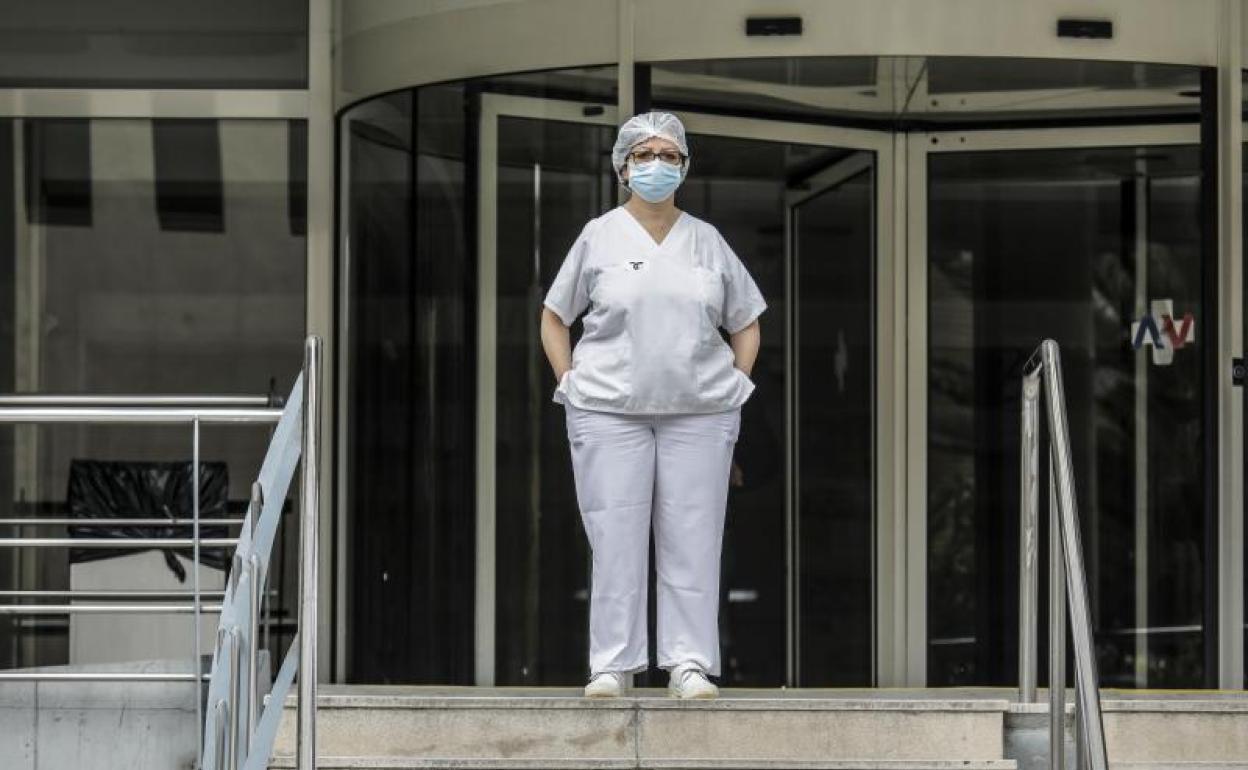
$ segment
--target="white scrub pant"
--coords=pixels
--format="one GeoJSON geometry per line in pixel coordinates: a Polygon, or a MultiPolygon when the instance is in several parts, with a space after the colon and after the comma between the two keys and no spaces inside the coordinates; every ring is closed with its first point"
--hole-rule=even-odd
{"type": "Polygon", "coordinates": [[[721,550],[731,461],[740,426],[740,407],[717,413],[657,415],[623,414],[580,409],[568,403],[565,407],[578,504],[593,555],[590,607],[590,676],[605,671],[632,673],[648,669],[647,618],[649,535],[652,524],[655,534],[658,666],[665,670],[690,661],[716,677],[720,672],[718,621],[721,550]]]}

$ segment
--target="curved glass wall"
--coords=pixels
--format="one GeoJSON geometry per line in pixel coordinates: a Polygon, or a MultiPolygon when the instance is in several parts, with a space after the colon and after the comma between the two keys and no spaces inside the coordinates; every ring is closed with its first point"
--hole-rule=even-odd
{"type": "Polygon", "coordinates": [[[542,112],[501,114],[501,102],[557,96],[598,103],[597,115],[615,101],[613,69],[518,76],[418,88],[366,102],[346,113],[341,128],[348,249],[341,255],[346,286],[342,307],[348,357],[344,388],[348,412],[347,461],[349,639],[346,677],[349,681],[473,683],[482,657],[497,683],[579,681],[587,627],[588,552],[581,532],[560,408],[549,400],[553,382],[540,351],[537,328],[542,286],[547,286],[584,221],[615,204],[608,154],[615,134],[602,126],[542,119],[542,112]],[[496,505],[486,533],[477,530],[482,429],[493,454],[489,492],[496,505]],[[481,276],[481,168],[489,167],[496,201],[486,230],[493,234],[488,277],[481,276]],[[478,585],[491,600],[489,620],[499,630],[482,649],[475,640],[478,585]],[[488,396],[496,422],[478,425],[482,367],[497,386],[488,396]],[[482,301],[492,312],[490,355],[483,362],[478,355],[482,301]],[[478,558],[478,542],[487,536],[498,544],[488,566],[478,558]],[[489,137],[482,138],[482,109],[491,110],[489,137]]]}
{"type": "Polygon", "coordinates": [[[462,681],[471,676],[473,445],[473,357],[470,283],[473,267],[467,247],[471,217],[466,210],[464,88],[449,86],[395,94],[358,107],[343,124],[340,142],[348,171],[342,182],[349,214],[343,274],[352,292],[341,308],[343,325],[349,331],[348,366],[342,393],[350,418],[346,464],[352,525],[348,561],[349,613],[344,621],[355,630],[346,676],[359,681],[462,681]],[[415,259],[418,244],[426,258],[415,259]]]}
{"type": "MultiPolygon", "coordinates": [[[[770,307],[731,479],[720,618],[725,684],[743,686],[869,686],[880,681],[900,594],[890,543],[904,542],[894,523],[908,490],[893,489],[898,437],[911,436],[926,479],[906,515],[922,515],[924,544],[906,567],[919,571],[927,638],[920,641],[929,685],[1016,682],[1018,394],[1020,363],[1044,336],[1063,344],[1096,637],[1105,685],[1196,688],[1215,680],[1216,485],[1210,475],[1215,397],[1209,367],[1216,314],[1205,151],[1200,142],[1203,76],[1200,68],[1132,63],[918,57],[645,62],[636,68],[636,105],[677,111],[689,127],[694,163],[677,204],[720,228],[761,286],[770,307]],[[909,351],[908,379],[923,384],[925,421],[907,425],[913,405],[888,390],[898,352],[888,327],[920,323],[924,349],[909,351]]],[[[540,299],[583,222],[618,203],[608,158],[617,123],[614,67],[599,67],[489,78],[415,88],[363,102],[345,112],[340,126],[344,230],[340,308],[345,362],[348,681],[572,685],[585,675],[588,555],[576,507],[563,423],[537,333],[540,299]]]]}

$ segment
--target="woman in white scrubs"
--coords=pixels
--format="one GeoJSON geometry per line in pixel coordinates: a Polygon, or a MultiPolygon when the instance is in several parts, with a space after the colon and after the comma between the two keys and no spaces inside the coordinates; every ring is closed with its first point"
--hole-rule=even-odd
{"type": "Polygon", "coordinates": [[[708,677],[720,675],[718,620],[721,545],[732,456],[740,425],[740,409],[755,387],[749,377],[760,343],[758,317],[767,306],[758,287],[716,228],[676,208],[673,194],[688,172],[690,157],[683,124],[672,114],[655,112],[634,116],[621,127],[611,158],[620,181],[631,193],[626,203],[588,222],[567,255],[543,302],[541,330],[543,346],[558,381],[553,400],[564,405],[579,508],[592,551],[588,697],[620,696],[627,674],[647,670],[647,583],[649,532],[653,525],[656,548],[658,666],[670,672],[669,693],[681,698],[711,698],[719,693],[708,677]],[[583,333],[574,351],[570,349],[569,327],[585,311],[583,333]]]}

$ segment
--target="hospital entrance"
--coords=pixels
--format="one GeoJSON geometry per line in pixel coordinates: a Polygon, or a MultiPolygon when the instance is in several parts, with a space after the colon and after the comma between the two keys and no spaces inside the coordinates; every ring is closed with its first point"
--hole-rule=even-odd
{"type": "MultiPolygon", "coordinates": [[[[844,132],[687,112],[693,165],[677,201],[688,212],[716,225],[745,262],[770,304],[761,319],[763,342],[753,376],[757,388],[745,406],[730,482],[721,595],[723,681],[743,686],[775,686],[802,681],[849,685],[872,684],[873,598],[873,267],[876,160],[869,145],[844,132]]],[[[482,200],[497,199],[493,212],[482,211],[484,253],[498,315],[493,392],[497,394],[494,476],[494,680],[500,684],[574,684],[584,678],[589,555],[576,507],[561,405],[549,402],[553,385],[537,336],[534,289],[548,285],[585,221],[614,206],[615,182],[608,160],[617,125],[613,109],[587,115],[582,104],[490,94],[482,99],[482,200]]],[[[491,524],[488,513],[478,517],[479,527],[491,524]]]]}
{"type": "MultiPolygon", "coordinates": [[[[691,167],[676,204],[717,227],[753,275],[769,304],[730,479],[720,605],[723,684],[730,687],[847,687],[1008,684],[1017,680],[1019,390],[1022,364],[1045,336],[1062,343],[1102,680],[1122,686],[1203,686],[1211,680],[1216,567],[1207,554],[1217,515],[1211,480],[1202,474],[1213,398],[1203,349],[1188,345],[1167,362],[1129,344],[1132,325],[1163,301],[1174,317],[1208,318],[1214,273],[1201,218],[1203,145],[1193,116],[1202,87],[1198,69],[1182,67],[1096,64],[1077,71],[1012,66],[1038,81],[1116,89],[1106,125],[1055,126],[1089,112],[1077,90],[1032,106],[996,78],[993,59],[846,58],[660,63],[638,68],[638,99],[679,115],[689,131],[691,167]],[[1190,455],[1164,456],[1169,436],[1183,436],[1190,455]]],[[[340,383],[340,503],[338,663],[344,682],[581,686],[586,674],[590,557],[576,502],[562,407],[538,337],[541,299],[584,223],[620,202],[609,156],[618,123],[615,67],[590,67],[473,79],[397,91],[354,105],[341,122],[340,383]]],[[[663,685],[656,669],[636,683],[663,685]]]]}

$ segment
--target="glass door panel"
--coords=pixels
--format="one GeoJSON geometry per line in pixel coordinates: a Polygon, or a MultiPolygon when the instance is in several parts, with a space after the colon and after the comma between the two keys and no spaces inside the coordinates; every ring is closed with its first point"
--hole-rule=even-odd
{"type": "Polygon", "coordinates": [[[930,685],[1016,683],[1019,399],[1020,368],[1042,338],[1052,337],[1062,348],[1083,542],[1102,685],[1127,687],[1202,687],[1206,681],[1215,573],[1207,546],[1217,515],[1205,482],[1208,399],[1204,336],[1215,320],[1204,301],[1214,276],[1205,266],[1201,240],[1200,149],[1192,144],[934,153],[928,158],[928,632],[927,671],[930,685]]]}
{"type": "Polygon", "coordinates": [[[872,153],[860,152],[836,163],[792,199],[790,218],[796,340],[794,416],[796,509],[793,535],[796,583],[794,681],[799,685],[836,686],[868,686],[874,683],[874,453],[874,233],[875,167],[872,153]]]}
{"type": "MultiPolygon", "coordinates": [[[[689,117],[694,171],[678,193],[679,206],[716,226],[749,269],[770,304],[762,319],[762,348],[752,375],[757,388],[745,408],[730,481],[721,588],[721,636],[724,685],[769,687],[798,683],[799,646],[813,663],[800,685],[870,684],[873,680],[873,332],[874,154],[825,144],[753,138],[730,118],[689,117]],[[794,400],[795,372],[805,372],[805,395],[794,400]],[[806,443],[796,443],[799,418],[806,443]],[[802,525],[811,539],[798,542],[802,525]],[[801,627],[805,644],[794,643],[801,627]]],[[[492,646],[477,646],[490,657],[494,684],[578,685],[585,677],[590,558],[579,518],[561,408],[550,400],[554,385],[539,341],[538,312],[543,294],[585,221],[615,205],[615,179],[608,163],[615,127],[603,110],[547,100],[494,96],[482,113],[496,112],[496,131],[483,130],[482,163],[492,163],[496,191],[483,234],[492,232],[494,289],[480,301],[496,303],[492,424],[494,508],[492,574],[492,646]]],[[[638,685],[664,685],[656,670],[637,679],[638,685]]],[[[572,328],[573,345],[580,334],[579,320],[572,328]]]]}
{"type": "MultiPolygon", "coordinates": [[[[615,134],[611,127],[585,123],[504,115],[498,118],[497,171],[497,307],[495,483],[496,561],[494,592],[496,605],[495,684],[582,684],[586,671],[590,554],[578,512],[562,407],[550,400],[555,384],[540,344],[539,312],[543,295],[585,222],[613,206],[615,181],[608,161],[615,134]]],[[[579,319],[572,328],[573,345],[582,333],[579,319]]]]}
{"type": "Polygon", "coordinates": [[[730,480],[722,560],[720,620],[723,683],[729,686],[779,687],[788,681],[789,602],[787,486],[790,478],[785,450],[791,437],[786,411],[791,342],[785,330],[791,306],[787,284],[786,223],[787,171],[824,155],[825,147],[741,138],[730,119],[700,128],[693,122],[689,139],[692,158],[691,174],[677,196],[679,206],[717,227],[755,279],[769,306],[760,318],[761,346],[751,377],[757,386],[745,405],[730,480]]]}
{"type": "Polygon", "coordinates": [[[344,412],[340,498],[345,526],[336,536],[347,593],[346,611],[337,615],[346,647],[343,675],[351,683],[426,684],[470,684],[473,676],[473,506],[474,351],[467,342],[474,308],[464,292],[472,283],[473,259],[463,236],[468,209],[463,181],[473,159],[465,140],[464,87],[443,85],[396,93],[358,105],[344,115],[341,132],[343,234],[349,245],[341,255],[342,362],[337,390],[344,412]]]}

